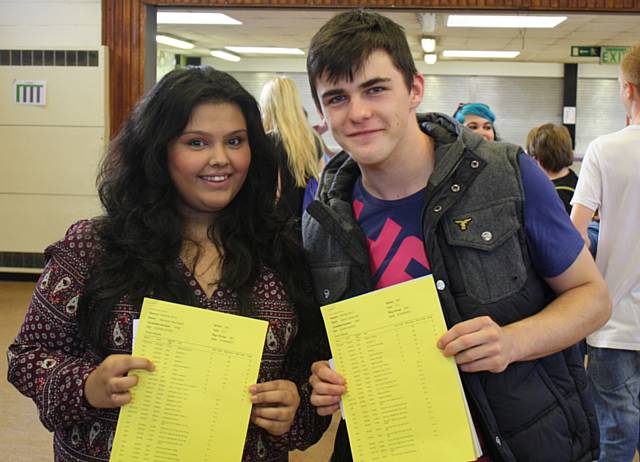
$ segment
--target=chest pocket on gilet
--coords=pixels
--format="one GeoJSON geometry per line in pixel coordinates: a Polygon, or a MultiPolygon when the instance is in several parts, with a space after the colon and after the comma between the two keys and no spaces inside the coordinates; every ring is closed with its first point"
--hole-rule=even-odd
{"type": "Polygon", "coordinates": [[[316,263],[310,265],[316,299],[321,306],[333,303],[342,299],[348,286],[351,268],[348,263],[343,264],[337,263],[330,263],[320,264],[316,263]]]}
{"type": "Polygon", "coordinates": [[[516,205],[514,201],[505,201],[474,210],[457,209],[445,217],[443,223],[446,239],[458,264],[466,293],[484,304],[498,301],[517,292],[526,281],[526,270],[518,233],[520,226],[516,213],[516,205]]]}

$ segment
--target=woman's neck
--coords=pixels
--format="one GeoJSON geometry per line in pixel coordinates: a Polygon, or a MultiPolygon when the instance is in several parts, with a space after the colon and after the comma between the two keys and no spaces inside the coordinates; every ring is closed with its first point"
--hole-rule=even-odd
{"type": "Polygon", "coordinates": [[[183,215],[183,240],[188,240],[199,244],[209,240],[209,230],[212,225],[212,214],[190,213],[187,211],[183,215]]]}
{"type": "Polygon", "coordinates": [[[184,239],[180,253],[180,257],[186,267],[190,270],[204,292],[210,298],[220,282],[222,257],[216,245],[207,236],[205,231],[204,237],[195,239],[189,237],[184,239]]]}

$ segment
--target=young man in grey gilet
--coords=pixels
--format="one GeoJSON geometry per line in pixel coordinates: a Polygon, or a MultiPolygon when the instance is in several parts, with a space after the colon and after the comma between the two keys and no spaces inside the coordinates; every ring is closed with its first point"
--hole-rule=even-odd
{"type": "MultiPolygon", "coordinates": [[[[580,237],[566,215],[551,183],[537,166],[515,145],[489,142],[441,114],[416,114],[424,93],[424,78],[416,69],[402,28],[381,15],[359,10],[339,14],[322,27],[312,40],[306,62],[315,103],[344,151],[332,159],[321,178],[316,201],[311,204],[303,220],[303,239],[309,252],[315,292],[319,302],[325,305],[432,272],[449,329],[437,344],[445,356],[455,356],[487,460],[545,462],[590,462],[598,456],[597,426],[580,356],[574,344],[604,323],[611,312],[607,289],[580,237]]],[[[310,382],[313,387],[312,402],[323,416],[335,412],[349,379],[331,370],[326,361],[314,363],[310,382]]],[[[332,461],[352,460],[346,428],[342,421],[336,439],[332,461]]]]}

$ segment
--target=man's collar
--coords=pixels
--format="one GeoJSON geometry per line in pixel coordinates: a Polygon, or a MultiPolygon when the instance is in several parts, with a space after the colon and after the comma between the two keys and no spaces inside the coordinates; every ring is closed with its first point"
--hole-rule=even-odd
{"type": "Polygon", "coordinates": [[[437,113],[418,114],[418,120],[422,131],[434,139],[435,147],[435,168],[429,179],[429,183],[436,186],[449,177],[454,168],[458,165],[466,149],[475,150],[479,144],[483,142],[483,137],[470,130],[464,128],[456,121],[451,117],[445,114],[437,113]]]}

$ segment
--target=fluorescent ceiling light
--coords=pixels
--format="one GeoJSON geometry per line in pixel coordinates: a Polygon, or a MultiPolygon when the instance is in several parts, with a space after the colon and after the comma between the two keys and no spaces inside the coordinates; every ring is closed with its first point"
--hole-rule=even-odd
{"type": "Polygon", "coordinates": [[[510,28],[553,28],[567,19],[567,16],[542,16],[502,15],[448,15],[447,27],[510,28]]]}
{"type": "Polygon", "coordinates": [[[435,51],[436,47],[436,39],[432,38],[422,38],[421,41],[421,45],[425,53],[431,53],[435,51]]]}
{"type": "Polygon", "coordinates": [[[211,50],[210,53],[212,56],[217,58],[229,61],[236,62],[240,61],[241,59],[240,57],[230,53],[220,50],[211,50]]]}
{"type": "Polygon", "coordinates": [[[468,58],[513,58],[517,57],[521,53],[518,51],[482,51],[460,50],[445,50],[441,53],[443,57],[468,58]]]}
{"type": "Polygon", "coordinates": [[[304,53],[301,49],[297,48],[290,48],[268,47],[255,47],[233,46],[226,46],[225,48],[229,50],[237,53],[246,54],[273,54],[296,55],[304,55],[304,53]]]}
{"type": "Polygon", "coordinates": [[[241,25],[241,22],[233,18],[221,13],[186,12],[157,12],[157,24],[205,24],[228,25],[241,25]]]}
{"type": "Polygon", "coordinates": [[[425,53],[424,58],[425,63],[431,65],[436,63],[437,61],[437,54],[426,54],[425,53]]]}
{"type": "Polygon", "coordinates": [[[190,49],[194,48],[194,44],[168,36],[164,35],[156,35],[156,42],[173,47],[183,49],[190,49]]]}

